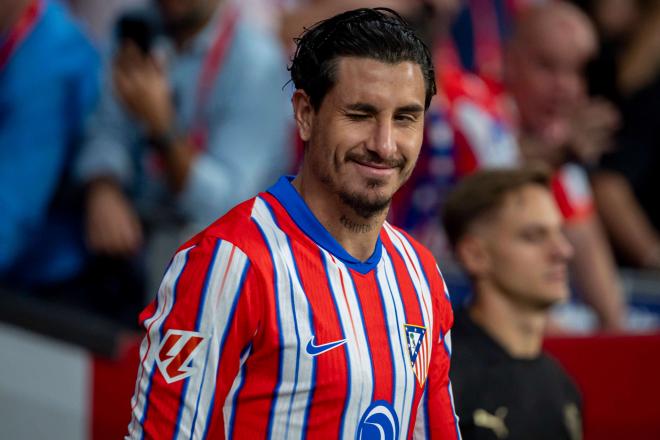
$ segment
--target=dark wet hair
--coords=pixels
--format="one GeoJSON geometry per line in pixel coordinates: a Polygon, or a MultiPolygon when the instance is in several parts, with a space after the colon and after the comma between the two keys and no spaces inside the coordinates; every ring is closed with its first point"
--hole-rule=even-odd
{"type": "Polygon", "coordinates": [[[291,78],[296,88],[306,92],[314,109],[318,110],[325,96],[336,83],[336,66],[339,57],[353,57],[368,58],[391,64],[396,64],[407,61],[412,62],[420,66],[425,82],[425,107],[428,108],[431,98],[436,94],[435,74],[429,49],[408,24],[399,14],[388,8],[363,8],[345,12],[317,23],[310,28],[305,30],[301,36],[295,40],[297,48],[290,67],[291,78]]]}

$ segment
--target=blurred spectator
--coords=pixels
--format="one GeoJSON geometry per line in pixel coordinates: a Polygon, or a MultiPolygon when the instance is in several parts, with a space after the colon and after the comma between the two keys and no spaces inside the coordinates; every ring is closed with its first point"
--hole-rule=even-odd
{"type": "Polygon", "coordinates": [[[221,215],[230,207],[266,186],[287,168],[291,149],[288,144],[290,111],[287,93],[282,89],[286,81],[282,54],[276,43],[245,20],[234,2],[218,0],[158,0],[147,10],[126,15],[118,27],[118,45],[107,65],[101,103],[89,126],[83,152],[78,162],[78,178],[86,184],[87,208],[87,242],[94,253],[131,260],[145,251],[145,232],[149,233],[154,248],[146,249],[155,258],[149,262],[159,280],[166,262],[162,257],[169,254],[191,229],[199,229],[221,215]]]}
{"type": "Polygon", "coordinates": [[[443,217],[448,236],[457,256],[470,278],[473,291],[472,301],[467,308],[456,312],[452,331],[453,349],[450,375],[463,439],[503,438],[528,439],[581,439],[581,399],[576,387],[559,365],[542,351],[542,341],[550,309],[555,304],[568,298],[567,263],[573,251],[562,230],[563,220],[551,193],[549,174],[533,169],[479,171],[464,179],[448,198],[443,217]]]}
{"type": "Polygon", "coordinates": [[[438,72],[443,95],[428,113],[426,144],[412,180],[394,203],[394,222],[411,231],[439,255],[446,254],[446,245],[436,214],[443,202],[447,189],[464,176],[480,168],[510,166],[520,163],[542,162],[553,169],[553,192],[567,223],[567,233],[576,250],[573,269],[578,290],[599,316],[603,328],[614,330],[622,328],[625,312],[621,290],[611,252],[594,209],[587,175],[579,162],[595,161],[608,144],[618,121],[616,112],[608,103],[587,100],[581,71],[595,49],[595,38],[589,20],[577,8],[564,2],[555,1],[528,7],[519,17],[507,49],[503,84],[444,65],[438,72]]]}
{"type": "Polygon", "coordinates": [[[119,13],[128,9],[142,6],[151,0],[67,0],[73,13],[83,21],[87,26],[93,38],[104,47],[109,43],[108,38],[112,33],[113,27],[119,13]]]}
{"type": "MultiPolygon", "coordinates": [[[[362,7],[387,7],[395,10],[403,15],[407,15],[419,7],[421,1],[397,0],[268,0],[271,2],[278,3],[281,14],[279,27],[280,37],[285,47],[292,48],[293,40],[299,36],[305,27],[310,27],[317,22],[341,12],[362,7]]],[[[249,0],[254,2],[267,0],[249,0]]]]}
{"type": "Polygon", "coordinates": [[[58,3],[42,0],[14,0],[0,2],[0,213],[0,280],[3,285],[19,289],[48,289],[50,293],[79,294],[79,283],[84,264],[84,250],[81,231],[80,210],[69,181],[69,166],[81,132],[84,117],[88,114],[97,98],[99,61],[96,51],[65,10],[58,3]]]}
{"type": "Polygon", "coordinates": [[[657,113],[660,94],[660,3],[631,0],[586,1],[586,6],[595,19],[604,50],[589,68],[590,89],[593,94],[604,96],[617,104],[623,116],[622,128],[617,138],[617,149],[604,156],[601,165],[593,175],[594,192],[599,210],[616,250],[621,264],[639,268],[660,270],[660,204],[657,197],[657,190],[660,186],[660,134],[657,113]]]}

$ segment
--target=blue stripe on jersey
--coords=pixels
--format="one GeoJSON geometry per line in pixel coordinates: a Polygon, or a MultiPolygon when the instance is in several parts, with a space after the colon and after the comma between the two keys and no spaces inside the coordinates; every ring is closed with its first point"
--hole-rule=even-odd
{"type": "Polygon", "coordinates": [[[423,398],[424,399],[423,404],[424,419],[425,429],[425,436],[426,438],[430,438],[430,424],[429,401],[428,403],[429,398],[428,394],[429,388],[427,384],[426,387],[423,398]]]}
{"type": "MultiPolygon", "coordinates": [[[[228,424],[227,432],[228,434],[228,439],[233,438],[233,434],[235,422],[236,409],[238,404],[238,397],[242,388],[244,384],[247,370],[246,361],[241,365],[240,374],[241,378],[238,386],[235,392],[232,403],[232,409],[228,424]]],[[[249,350],[250,351],[252,347],[251,341],[241,352],[240,356],[241,360],[249,350]]]]}
{"type": "MultiPolygon", "coordinates": [[[[433,296],[431,290],[431,284],[429,283],[429,279],[421,259],[417,251],[413,245],[408,241],[409,245],[419,264],[420,269],[425,282],[429,290],[430,295],[431,299],[433,296]]],[[[405,236],[401,238],[405,239],[405,236]]]]}
{"type": "MultiPolygon", "coordinates": [[[[389,277],[385,277],[388,285],[388,289],[391,296],[396,319],[398,323],[402,322],[407,323],[407,318],[405,310],[405,305],[401,296],[402,291],[399,285],[398,279],[396,276],[396,270],[391,276],[396,280],[397,286],[397,290],[400,294],[400,298],[402,307],[403,315],[403,321],[400,320],[396,307],[396,301],[394,292],[390,284],[389,277]]],[[[406,397],[408,394],[408,380],[405,379],[406,371],[403,372],[404,382],[404,398],[402,402],[405,406],[406,397]]],[[[404,366],[408,362],[406,361],[407,357],[405,351],[408,347],[404,347],[401,342],[401,338],[399,337],[400,348],[401,354],[404,360],[404,366]]],[[[402,424],[403,422],[404,409],[402,406],[402,424]]],[[[393,262],[391,262],[392,269],[394,269],[393,262]]],[[[387,268],[387,264],[383,267],[387,268]]]]}
{"type": "MultiPolygon", "coordinates": [[[[209,355],[211,346],[211,344],[207,344],[207,350],[203,368],[201,372],[202,376],[202,380],[200,386],[200,390],[197,397],[194,413],[191,425],[191,430],[189,439],[192,440],[194,433],[195,425],[198,413],[200,398],[201,400],[202,391],[204,388],[205,376],[205,372],[207,368],[209,355]]],[[[179,423],[177,423],[177,433],[179,429],[179,423]]],[[[185,390],[183,395],[185,397],[185,390]]],[[[181,417],[179,414],[179,421],[181,417]]]]}
{"type": "MultiPolygon", "coordinates": [[[[394,358],[394,349],[392,345],[391,337],[389,337],[389,330],[388,333],[388,342],[390,349],[390,354],[392,369],[392,396],[391,400],[393,405],[395,401],[396,387],[396,368],[394,358]]],[[[387,329],[390,329],[388,315],[386,307],[384,300],[383,294],[378,278],[379,269],[377,267],[375,275],[376,280],[376,284],[379,294],[384,317],[387,329]]],[[[396,312],[396,308],[394,306],[395,314],[395,318],[397,321],[395,327],[398,328],[398,317],[396,312]]],[[[403,355],[404,355],[403,350],[401,350],[403,355]]]]}
{"type": "MultiPolygon", "coordinates": [[[[219,353],[224,353],[224,345],[230,330],[229,329],[233,321],[240,295],[246,280],[248,271],[251,265],[249,259],[248,259],[243,270],[240,280],[238,284],[235,297],[230,309],[225,329],[223,330],[219,348],[219,353]]],[[[206,419],[206,425],[203,433],[202,438],[206,437],[211,419],[208,415],[213,413],[216,393],[213,392],[211,401],[209,405],[208,413],[206,419]]]]}
{"type": "Polygon", "coordinates": [[[373,269],[381,259],[382,243],[379,236],[373,253],[367,260],[363,262],[349,254],[318,220],[298,192],[291,183],[295,176],[282,176],[276,183],[267,190],[272,195],[280,202],[296,225],[319,246],[326,250],[349,267],[364,275],[373,269]]]}
{"type": "MultiPolygon", "coordinates": [[[[424,315],[421,302],[422,294],[417,288],[414,281],[412,279],[413,274],[409,271],[406,272],[411,279],[411,283],[417,297],[417,304],[419,308],[420,315],[422,318],[422,322],[424,325],[428,325],[424,320],[424,315]]],[[[401,252],[395,244],[393,247],[401,259],[403,263],[406,267],[408,266],[407,259],[401,252]]],[[[397,279],[397,287],[399,288],[399,292],[402,292],[398,280],[396,276],[396,269],[394,278],[397,279]]],[[[401,246],[404,247],[403,241],[404,237],[399,237],[395,235],[395,237],[401,240],[401,246]]],[[[391,237],[391,239],[394,244],[394,239],[393,241],[391,237]]],[[[412,265],[412,262],[409,263],[412,265]]]]}
{"type": "MultiPolygon", "coordinates": [[[[275,409],[278,398],[279,392],[282,382],[283,360],[283,352],[285,348],[283,340],[282,331],[281,312],[279,306],[279,301],[275,300],[275,304],[278,330],[279,346],[279,359],[277,380],[276,385],[273,391],[272,398],[271,408],[269,412],[269,418],[267,428],[267,433],[266,438],[271,438],[273,423],[274,423],[275,409]]],[[[274,292],[276,295],[279,290],[276,269],[276,264],[273,253],[265,233],[257,221],[252,217],[251,219],[259,231],[268,250],[270,256],[274,274],[273,279],[274,292]]]]}
{"type": "MultiPolygon", "coordinates": [[[[368,332],[367,332],[365,319],[362,311],[362,307],[359,295],[352,275],[349,269],[349,279],[353,287],[353,291],[354,291],[363,329],[363,330],[367,344],[368,357],[370,362],[372,373],[372,378],[374,378],[374,385],[375,385],[375,376],[374,371],[373,358],[369,347],[369,343],[368,332]]],[[[369,398],[369,403],[373,402],[373,398],[375,386],[374,387],[373,385],[371,395],[369,398]]]]}
{"type": "Polygon", "coordinates": [[[289,407],[287,413],[287,422],[285,430],[285,438],[288,437],[288,433],[291,419],[291,412],[294,398],[296,394],[299,379],[300,359],[300,349],[301,345],[300,336],[298,328],[298,323],[295,304],[293,281],[289,272],[290,292],[295,333],[297,342],[296,349],[296,358],[294,374],[295,379],[289,402],[289,407]]]}
{"type": "MultiPolygon", "coordinates": [[[[294,324],[296,331],[297,346],[296,351],[296,362],[295,375],[296,379],[290,400],[288,413],[287,424],[285,432],[287,436],[291,418],[291,411],[297,388],[299,372],[300,346],[300,335],[299,335],[294,296],[294,292],[292,279],[289,272],[289,278],[291,293],[291,304],[294,316],[294,324]]],[[[302,432],[304,438],[306,435],[307,420],[315,386],[315,375],[316,359],[312,358],[312,370],[311,374],[312,380],[307,404],[304,411],[302,432]]],[[[291,244],[291,240],[289,235],[285,234],[288,246],[292,259],[298,281],[302,288],[302,280],[296,259],[293,254],[293,248],[291,244]]],[[[269,211],[274,224],[281,230],[277,217],[271,205],[265,200],[260,198],[269,211]]],[[[311,306],[308,300],[307,302],[310,318],[309,322],[310,328],[310,333],[314,335],[313,316],[311,306]]],[[[275,267],[275,263],[273,259],[273,267],[275,267]]]]}
{"type": "MultiPolygon", "coordinates": [[[[312,362],[311,381],[308,401],[303,414],[303,427],[302,425],[303,438],[306,438],[307,434],[307,425],[309,412],[311,408],[311,405],[316,384],[316,357],[312,357],[312,362]]],[[[313,321],[313,313],[310,302],[308,300],[307,302],[309,318],[310,334],[315,335],[315,329],[313,321]]],[[[297,277],[300,282],[302,288],[302,277],[301,277],[297,261],[295,258],[292,258],[297,277]]],[[[293,248],[291,244],[291,240],[289,235],[286,235],[289,248],[293,257],[293,248]]],[[[276,223],[275,217],[273,213],[273,219],[276,223]]],[[[295,304],[294,309],[295,311],[295,304]]]]}
{"type": "MultiPolygon", "coordinates": [[[[153,377],[157,369],[155,358],[151,373],[150,373],[146,391],[145,392],[145,404],[142,417],[140,421],[141,426],[145,426],[144,425],[149,407],[149,398],[152,385],[153,381],[153,377]]],[[[173,286],[172,293],[172,309],[175,303],[178,286],[179,281],[181,276],[185,270],[188,262],[189,253],[192,249],[192,248],[185,252],[184,263],[181,270],[177,276],[173,286]]],[[[161,341],[163,337],[163,326],[162,323],[159,329],[160,339],[161,341]]],[[[141,439],[144,439],[144,429],[141,432],[141,439]]]]}
{"type": "Polygon", "coordinates": [[[444,294],[447,299],[447,300],[451,302],[451,299],[450,294],[448,290],[447,285],[445,281],[441,271],[438,265],[436,263],[436,269],[439,275],[443,282],[444,292],[444,294]]]}
{"type": "MultiPolygon", "coordinates": [[[[339,434],[341,435],[344,431],[344,425],[346,418],[346,413],[351,397],[351,366],[349,350],[345,350],[345,355],[347,359],[346,365],[347,383],[347,389],[345,401],[340,424],[339,434]]],[[[319,251],[326,275],[326,278],[336,312],[342,332],[342,338],[346,340],[346,333],[339,308],[333,291],[332,290],[332,284],[328,268],[328,263],[322,249],[319,249],[319,251]]]]}
{"type": "MultiPolygon", "coordinates": [[[[201,320],[204,310],[204,304],[208,289],[208,286],[221,242],[221,240],[217,240],[213,250],[213,254],[208,267],[198,305],[198,311],[195,326],[195,331],[199,331],[201,320]]],[[[173,436],[175,440],[179,432],[182,415],[185,408],[185,401],[190,379],[188,376],[184,381],[180,398],[179,409],[173,436]]],[[[205,371],[207,364],[208,356],[210,349],[210,344],[207,344],[207,350],[203,373],[205,371]]],[[[197,406],[196,405],[193,421],[197,415],[197,406]]],[[[201,394],[202,387],[198,395],[197,404],[199,403],[199,398],[201,394]]],[[[191,430],[191,436],[194,429],[194,421],[191,430]]]]}

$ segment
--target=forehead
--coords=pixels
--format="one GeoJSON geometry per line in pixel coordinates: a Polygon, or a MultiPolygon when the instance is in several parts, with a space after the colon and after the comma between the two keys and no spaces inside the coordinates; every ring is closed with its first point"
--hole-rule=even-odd
{"type": "Polygon", "coordinates": [[[423,107],[425,102],[425,84],[421,68],[418,64],[408,61],[401,62],[396,64],[385,63],[371,58],[347,57],[340,57],[336,62],[335,83],[329,94],[334,100],[344,103],[366,102],[375,104],[382,103],[389,103],[399,105],[406,105],[417,104],[423,107]]]}
{"type": "Polygon", "coordinates": [[[597,44],[592,29],[578,17],[567,14],[553,14],[546,18],[540,18],[528,25],[526,42],[525,46],[529,49],[539,52],[543,52],[550,56],[553,55],[558,58],[573,59],[577,62],[588,59],[595,51],[597,44]]]}
{"type": "Polygon", "coordinates": [[[563,219],[552,194],[549,189],[537,184],[528,184],[506,195],[493,223],[499,228],[514,228],[524,227],[528,225],[535,225],[553,228],[560,228],[563,222],[563,219]]]}

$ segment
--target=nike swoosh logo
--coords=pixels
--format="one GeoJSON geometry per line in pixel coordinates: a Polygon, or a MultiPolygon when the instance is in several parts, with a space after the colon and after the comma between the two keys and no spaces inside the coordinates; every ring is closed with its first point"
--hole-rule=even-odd
{"type": "Polygon", "coordinates": [[[336,341],[324,344],[319,345],[315,345],[313,341],[314,341],[315,336],[312,336],[308,343],[306,347],[306,352],[311,356],[317,356],[340,346],[346,343],[346,339],[336,341]]]}

